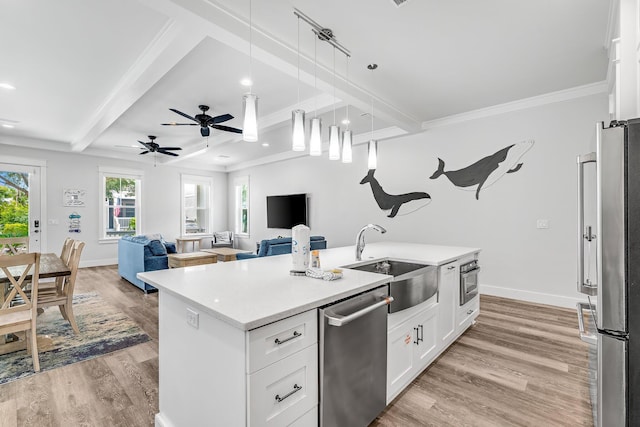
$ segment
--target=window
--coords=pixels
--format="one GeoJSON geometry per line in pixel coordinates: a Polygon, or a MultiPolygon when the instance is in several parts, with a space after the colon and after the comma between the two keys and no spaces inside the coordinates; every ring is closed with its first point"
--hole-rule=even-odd
{"type": "Polygon", "coordinates": [[[100,214],[102,226],[100,240],[105,241],[114,241],[125,235],[131,235],[140,234],[141,226],[141,195],[142,175],[138,172],[112,168],[100,168],[99,172],[102,194],[103,205],[100,214]]]}
{"type": "Polygon", "coordinates": [[[181,224],[182,235],[197,234],[211,234],[212,212],[211,204],[212,198],[212,179],[207,177],[192,176],[182,174],[182,195],[181,224]]]}
{"type": "Polygon", "coordinates": [[[249,181],[248,175],[243,177],[239,177],[234,180],[235,206],[235,231],[236,235],[245,236],[249,236],[249,202],[250,198],[249,181]]]}

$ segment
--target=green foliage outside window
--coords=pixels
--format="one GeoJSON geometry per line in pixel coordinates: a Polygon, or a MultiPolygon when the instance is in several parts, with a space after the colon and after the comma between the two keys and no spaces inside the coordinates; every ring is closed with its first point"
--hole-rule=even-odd
{"type": "Polygon", "coordinates": [[[28,173],[23,173],[0,171],[0,237],[19,237],[28,236],[29,207],[28,206],[29,193],[28,188],[28,173]]]}

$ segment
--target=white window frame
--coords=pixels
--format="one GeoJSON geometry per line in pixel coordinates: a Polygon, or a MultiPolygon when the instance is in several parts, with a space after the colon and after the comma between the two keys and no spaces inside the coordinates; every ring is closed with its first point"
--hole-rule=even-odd
{"type": "Polygon", "coordinates": [[[143,234],[142,211],[142,198],[143,172],[138,170],[99,166],[99,183],[101,198],[99,205],[99,234],[98,239],[99,243],[115,243],[119,240],[121,236],[107,236],[106,234],[108,219],[106,212],[108,208],[106,205],[107,196],[106,191],[106,177],[115,177],[136,180],[135,207],[136,234],[143,234]]]}
{"type": "Polygon", "coordinates": [[[180,195],[181,193],[180,204],[181,208],[180,215],[180,228],[182,236],[211,236],[213,233],[213,179],[212,177],[181,174],[181,186],[180,195]],[[185,184],[208,185],[208,192],[207,196],[208,202],[208,221],[206,225],[206,230],[203,232],[186,234],[185,218],[186,214],[185,209],[185,184]]]}
{"type": "Polygon", "coordinates": [[[250,178],[248,175],[234,178],[234,184],[233,188],[234,194],[234,232],[236,236],[244,238],[250,237],[250,178]],[[242,219],[241,192],[243,184],[247,186],[247,198],[246,202],[247,216],[247,229],[245,233],[240,230],[242,219]]]}

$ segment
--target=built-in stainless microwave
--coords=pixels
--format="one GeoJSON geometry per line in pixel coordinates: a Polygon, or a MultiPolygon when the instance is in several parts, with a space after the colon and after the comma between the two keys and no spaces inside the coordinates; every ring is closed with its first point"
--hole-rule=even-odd
{"type": "Polygon", "coordinates": [[[460,299],[459,303],[461,307],[478,295],[478,273],[481,269],[478,265],[478,260],[473,260],[460,266],[460,299]]]}

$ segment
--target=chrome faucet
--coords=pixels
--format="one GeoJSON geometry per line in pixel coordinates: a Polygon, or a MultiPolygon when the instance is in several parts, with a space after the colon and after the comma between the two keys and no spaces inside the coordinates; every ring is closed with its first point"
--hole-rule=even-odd
{"type": "Polygon", "coordinates": [[[374,224],[368,224],[361,228],[357,235],[356,240],[356,260],[361,262],[361,255],[363,251],[365,246],[364,233],[367,229],[372,228],[381,233],[386,233],[386,229],[380,225],[374,224]]]}

